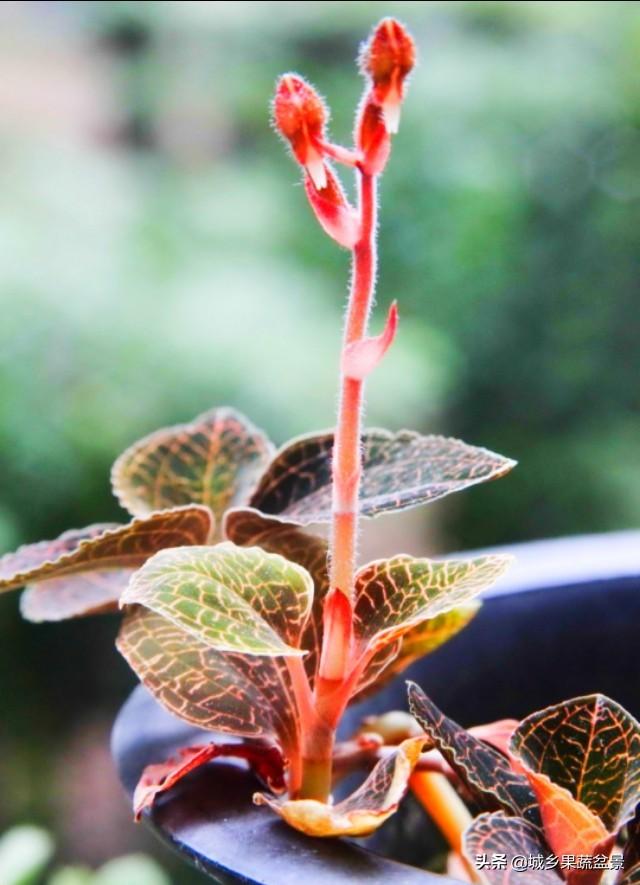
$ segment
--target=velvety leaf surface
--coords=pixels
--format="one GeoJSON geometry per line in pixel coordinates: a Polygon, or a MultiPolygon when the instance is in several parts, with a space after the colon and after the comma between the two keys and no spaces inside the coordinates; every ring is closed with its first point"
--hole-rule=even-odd
{"type": "Polygon", "coordinates": [[[267,437],[241,414],[229,408],[218,408],[205,413],[189,423],[161,429],[136,442],[117,459],[112,470],[112,482],[114,493],[124,507],[135,515],[144,515],[158,509],[193,503],[205,505],[211,509],[219,521],[227,508],[246,503],[259,477],[270,461],[274,450],[267,437]]]}
{"type": "Polygon", "coordinates": [[[477,800],[481,806],[489,810],[501,808],[513,814],[520,815],[532,824],[539,826],[540,820],[535,795],[525,776],[514,771],[505,757],[491,746],[474,736],[455,722],[444,715],[416,684],[409,682],[409,710],[424,729],[426,734],[477,800]]]}
{"type": "Polygon", "coordinates": [[[133,569],[105,569],[92,571],[46,580],[27,587],[21,597],[20,608],[24,618],[32,622],[48,622],[83,616],[112,612],[117,612],[119,599],[131,576],[133,569]]]}
{"type": "MultiPolygon", "coordinates": [[[[435,436],[423,436],[406,430],[395,434],[376,429],[367,431],[363,436],[363,471],[361,487],[361,511],[364,516],[372,517],[385,512],[405,509],[438,499],[473,485],[502,476],[515,466],[515,462],[484,449],[470,446],[458,440],[435,436]]],[[[329,521],[331,516],[331,463],[333,444],[333,433],[307,435],[292,441],[279,451],[261,479],[250,501],[251,506],[267,514],[276,515],[281,519],[304,525],[329,521]]]]}
{"type": "Polygon", "coordinates": [[[548,857],[551,853],[537,828],[519,817],[509,817],[501,812],[492,814],[483,814],[475,819],[464,835],[463,840],[465,854],[474,868],[478,868],[478,858],[486,856],[491,863],[492,855],[506,855],[506,863],[504,869],[491,869],[486,866],[478,871],[484,882],[494,885],[559,885],[563,880],[557,869],[528,869],[521,871],[513,870],[511,862],[514,857],[548,857]]]}
{"type": "Polygon", "coordinates": [[[387,644],[376,652],[359,679],[353,701],[358,702],[371,694],[380,690],[415,661],[433,652],[464,628],[476,614],[480,607],[480,602],[471,602],[450,610],[420,623],[403,634],[401,638],[394,643],[387,644]]]}
{"type": "Polygon", "coordinates": [[[195,769],[217,757],[232,757],[246,759],[259,776],[275,791],[282,791],[285,786],[283,773],[284,765],[282,757],[276,748],[241,743],[227,744],[212,743],[202,746],[180,748],[176,757],[161,763],[150,765],[146,767],[134,791],[133,806],[135,819],[139,821],[144,810],[152,806],[157,796],[168,790],[195,769]]]}
{"type": "MultiPolygon", "coordinates": [[[[95,571],[136,569],[160,549],[170,547],[205,543],[212,527],[212,514],[208,509],[196,505],[157,512],[145,518],[137,518],[127,525],[117,526],[103,524],[66,532],[57,539],[24,546],[0,559],[0,593],[23,585],[95,571]]],[[[85,613],[79,593],[82,587],[87,591],[86,611],[92,610],[96,603],[96,586],[90,582],[82,584],[78,582],[67,592],[62,592],[64,584],[60,581],[48,588],[61,593],[60,611],[64,612],[73,597],[73,615],[85,613]]],[[[47,619],[67,616],[58,612],[53,594],[46,602],[47,619]]],[[[111,600],[116,601],[122,588],[118,581],[108,581],[113,593],[111,600]]],[[[25,603],[41,620],[45,606],[25,603]]],[[[99,594],[101,604],[106,604],[105,594],[107,589],[104,583],[99,594]]]]}
{"type": "Polygon", "coordinates": [[[640,724],[616,702],[597,694],[570,700],[533,714],[522,721],[512,738],[512,750],[530,771],[547,775],[554,784],[563,787],[601,819],[608,832],[616,832],[633,817],[640,798],[640,724]]]}
{"type": "Polygon", "coordinates": [[[380,647],[401,636],[422,622],[468,601],[491,585],[506,571],[512,560],[509,556],[492,555],[468,560],[451,560],[438,562],[401,555],[391,559],[374,562],[360,569],[356,576],[356,598],[354,616],[355,633],[360,642],[380,647]]]}
{"type": "Polygon", "coordinates": [[[219,651],[234,651],[255,655],[298,655],[303,653],[299,648],[300,638],[308,617],[313,597],[313,585],[309,574],[302,568],[278,555],[268,553],[256,547],[243,548],[227,542],[212,547],[188,547],[161,551],[134,574],[121,600],[121,604],[141,604],[161,615],[219,651]]]}
{"type": "Polygon", "coordinates": [[[314,800],[281,800],[259,793],[254,796],[255,803],[268,805],[288,823],[295,828],[311,836],[321,837],[334,836],[364,836],[370,834],[395,812],[407,789],[409,779],[420,755],[421,748],[424,742],[423,738],[413,738],[403,742],[395,750],[376,765],[361,787],[343,801],[334,805],[325,804],[314,800]]]}
{"type": "Polygon", "coordinates": [[[307,675],[313,685],[317,669],[322,638],[323,606],[329,587],[327,563],[328,545],[323,538],[304,531],[298,527],[269,518],[252,508],[239,508],[228,511],[224,521],[224,534],[234,543],[241,546],[257,546],[268,552],[282,555],[286,559],[303,567],[311,576],[314,586],[314,594],[311,612],[302,635],[301,646],[307,653],[304,662],[307,675]]]}
{"type": "Polygon", "coordinates": [[[169,620],[143,607],[134,607],[126,613],[117,641],[117,647],[142,682],[169,712],[200,728],[251,738],[265,738],[273,740],[284,750],[297,744],[297,733],[294,718],[294,701],[286,666],[279,658],[251,656],[217,651],[178,627],[169,620]]]}

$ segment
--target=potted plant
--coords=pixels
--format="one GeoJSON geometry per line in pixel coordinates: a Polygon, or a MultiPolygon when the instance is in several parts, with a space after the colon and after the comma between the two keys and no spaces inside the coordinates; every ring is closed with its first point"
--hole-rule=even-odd
{"type": "MultiPolygon", "coordinates": [[[[416,506],[506,474],[514,461],[455,439],[363,428],[364,385],[395,339],[399,314],[394,302],[379,336],[367,334],[376,278],[377,183],[387,163],[415,53],[412,38],[397,21],[384,18],[360,53],[365,90],[356,115],[354,148],[344,148],[328,139],[326,106],[312,86],[293,73],[278,81],[273,107],[273,122],[301,167],[308,202],[325,233],[352,253],[352,274],[339,370],[339,408],[336,429],[295,439],[276,450],[264,433],[233,409],[217,408],[185,424],[159,430],[130,447],[113,465],[113,491],[132,518],[126,525],[96,525],[18,550],[0,559],[0,591],[26,585],[21,610],[31,620],[53,620],[122,608],[125,614],[116,645],[144,684],[125,705],[114,730],[114,750],[137,817],[146,816],[165,837],[220,881],[286,883],[307,874],[311,881],[427,881],[429,874],[330,837],[369,837],[394,815],[410,785],[451,842],[459,875],[477,875],[469,863],[475,836],[461,833],[471,823],[455,788],[471,789],[423,708],[429,702],[413,691],[415,719],[401,713],[373,717],[374,712],[407,706],[397,702],[401,673],[460,632],[480,610],[477,598],[505,573],[513,557],[499,551],[443,561],[399,555],[357,567],[359,519],[416,506]],[[354,170],[358,205],[348,201],[333,164],[354,170]],[[309,526],[329,525],[329,541],[309,526]],[[387,685],[378,702],[367,699],[387,685]]],[[[503,722],[470,733],[469,740],[504,759],[504,775],[517,769],[503,722]]],[[[499,778],[488,790],[500,794],[499,778]]]]}

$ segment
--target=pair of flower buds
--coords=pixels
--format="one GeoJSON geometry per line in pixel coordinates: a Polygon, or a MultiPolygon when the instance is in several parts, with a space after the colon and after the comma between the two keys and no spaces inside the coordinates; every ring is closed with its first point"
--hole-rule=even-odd
{"type": "Polygon", "coordinates": [[[400,23],[388,17],[379,23],[360,55],[360,66],[367,83],[357,114],[355,132],[355,150],[350,150],[328,141],[326,130],[328,112],[325,103],[312,86],[296,74],[286,74],[278,81],[273,107],[273,115],[276,128],[289,143],[294,156],[304,169],[306,193],[314,213],[326,233],[341,245],[350,249],[358,242],[360,234],[360,219],[356,210],[349,204],[338,178],[330,164],[330,159],[358,169],[364,174],[372,176],[382,172],[388,159],[392,134],[397,132],[406,79],[415,64],[415,47],[412,39],[400,23]]]}

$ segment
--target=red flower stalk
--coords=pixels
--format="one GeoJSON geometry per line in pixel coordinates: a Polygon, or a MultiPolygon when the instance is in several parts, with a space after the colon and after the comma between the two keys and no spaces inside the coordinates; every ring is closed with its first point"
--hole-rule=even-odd
{"type": "Polygon", "coordinates": [[[361,444],[365,377],[376,367],[394,340],[397,324],[397,307],[392,304],[384,331],[377,337],[368,337],[367,327],[374,294],[377,257],[377,180],[386,165],[391,146],[390,133],[396,131],[405,79],[415,63],[415,52],[412,40],[399,23],[387,18],[380,23],[360,57],[361,67],[369,81],[357,114],[354,150],[333,144],[324,136],[328,110],[313,88],[299,76],[287,73],[278,82],[273,108],[274,124],[290,144],[295,158],[306,169],[305,188],[311,207],[325,232],[343,246],[351,249],[353,270],[344,331],[340,379],[340,400],[333,452],[332,477],[332,517],[329,564],[330,589],[324,604],[322,648],[317,676],[312,692],[300,663],[294,660],[289,666],[299,704],[302,727],[301,769],[291,777],[290,792],[299,798],[327,800],[331,782],[331,763],[336,727],[366,662],[354,633],[355,571],[362,461],[361,444]],[[327,160],[333,160],[356,170],[358,189],[358,208],[353,210],[327,160]]]}
{"type": "Polygon", "coordinates": [[[314,88],[302,78],[294,74],[285,74],[278,80],[273,106],[273,120],[278,131],[289,143],[295,158],[304,167],[318,189],[322,191],[327,185],[327,175],[324,159],[322,144],[325,139],[325,129],[328,115],[325,104],[314,88]]]}
{"type": "Polygon", "coordinates": [[[400,109],[403,96],[405,80],[415,65],[416,55],[414,42],[402,25],[394,19],[386,18],[381,21],[375,29],[368,44],[362,50],[360,60],[361,69],[372,81],[370,100],[382,109],[387,132],[393,134],[398,131],[400,109]]]}

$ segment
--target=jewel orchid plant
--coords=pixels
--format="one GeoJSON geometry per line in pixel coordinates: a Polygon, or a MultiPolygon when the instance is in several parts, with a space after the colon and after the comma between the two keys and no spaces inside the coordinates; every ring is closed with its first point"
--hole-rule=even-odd
{"type": "Polygon", "coordinates": [[[497,727],[488,732],[468,731],[444,715],[416,684],[409,683],[409,704],[416,721],[423,728],[430,759],[423,758],[423,772],[414,773],[411,786],[419,799],[427,798],[426,807],[432,814],[435,806],[428,792],[430,776],[447,777],[479,816],[458,814],[458,828],[443,829],[453,850],[454,868],[459,880],[497,885],[523,881],[537,885],[604,885],[637,885],[640,878],[640,725],[622,706],[602,695],[581,696],[531,714],[520,722],[502,722],[502,738],[496,742],[497,727]]]}
{"type": "Polygon", "coordinates": [[[367,334],[376,280],[378,183],[387,162],[415,52],[413,40],[397,21],[384,19],[360,52],[365,89],[356,116],[354,146],[345,149],[328,139],[326,105],[309,83],[292,73],[277,81],[272,121],[300,166],[309,204],[325,233],[352,254],[352,272],[339,370],[339,408],[336,429],[295,438],[276,451],[264,433],[232,409],[217,408],[188,423],[160,430],[134,444],[117,459],[111,475],[114,493],[133,519],[125,525],[100,524],[19,550],[0,559],[0,591],[27,585],[21,609],[29,620],[51,620],[122,608],[125,615],[116,645],[145,686],[166,709],[187,722],[213,733],[210,741],[183,748],[174,760],[158,760],[143,773],[134,801],[137,816],[186,773],[218,755],[245,758],[268,788],[255,796],[298,830],[314,835],[367,835],[398,807],[426,739],[421,733],[386,748],[381,733],[366,733],[336,744],[336,729],[347,706],[375,690],[465,626],[478,609],[477,595],[501,576],[510,560],[500,554],[446,562],[400,555],[357,566],[360,518],[408,509],[506,474],[515,462],[487,450],[443,437],[362,427],[365,381],[393,343],[398,323],[398,308],[392,303],[381,335],[367,334]],[[334,805],[330,797],[337,778],[364,758],[371,771],[357,792],[334,805]],[[357,206],[348,202],[333,164],[345,166],[356,176],[357,206]],[[329,541],[308,526],[329,525],[329,541]]]}

